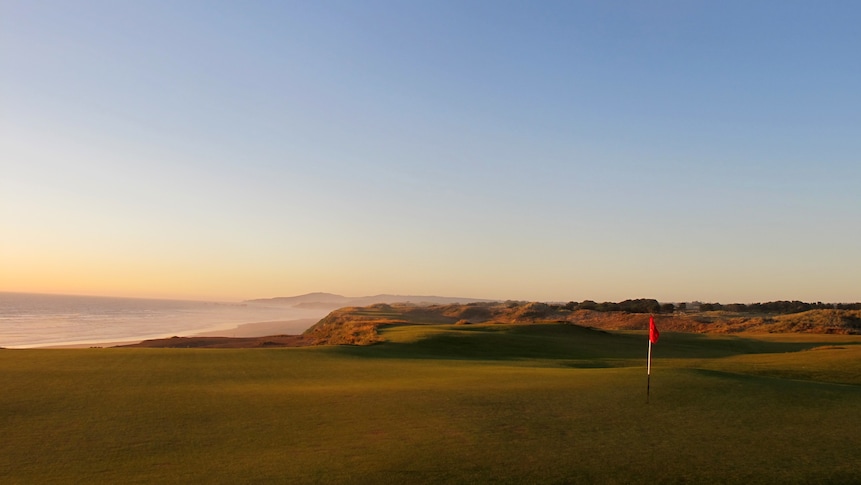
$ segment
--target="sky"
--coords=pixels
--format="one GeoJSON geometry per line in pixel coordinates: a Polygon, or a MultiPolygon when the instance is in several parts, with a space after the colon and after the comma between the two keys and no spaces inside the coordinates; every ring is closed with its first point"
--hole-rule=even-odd
{"type": "Polygon", "coordinates": [[[0,18],[0,291],[226,300],[286,296],[319,291],[355,296],[385,293],[547,301],[619,301],[630,298],[731,303],[782,300],[852,302],[861,300],[861,31],[861,4],[853,1],[376,1],[76,1],[2,0],[0,18]]]}

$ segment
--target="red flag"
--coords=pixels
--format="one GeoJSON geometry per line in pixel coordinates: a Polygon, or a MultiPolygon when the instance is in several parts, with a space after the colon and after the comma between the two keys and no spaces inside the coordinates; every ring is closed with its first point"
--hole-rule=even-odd
{"type": "Polygon", "coordinates": [[[649,325],[649,338],[651,343],[657,343],[660,335],[658,330],[655,325],[653,316],[650,316],[649,325]]]}

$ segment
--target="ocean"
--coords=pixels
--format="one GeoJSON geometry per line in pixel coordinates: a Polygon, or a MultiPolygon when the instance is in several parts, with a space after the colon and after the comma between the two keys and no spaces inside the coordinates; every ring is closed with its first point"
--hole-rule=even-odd
{"type": "MultiPolygon", "coordinates": [[[[269,304],[191,301],[15,293],[0,292],[0,348],[25,348],[111,342],[137,341],[146,339],[193,335],[201,333],[229,335],[229,330],[242,324],[320,318],[326,313],[319,310],[297,309],[289,306],[269,304]]],[[[309,325],[303,322],[301,327],[290,328],[290,333],[300,333],[309,325]]]]}

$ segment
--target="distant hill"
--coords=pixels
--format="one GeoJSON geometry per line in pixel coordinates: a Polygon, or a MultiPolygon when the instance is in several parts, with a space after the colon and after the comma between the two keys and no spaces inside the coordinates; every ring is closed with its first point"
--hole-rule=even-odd
{"type": "Polygon", "coordinates": [[[371,296],[351,297],[336,294],[321,292],[314,292],[296,296],[246,300],[245,303],[254,304],[271,304],[298,307],[299,308],[332,309],[348,306],[366,306],[381,303],[389,304],[400,303],[410,303],[418,305],[438,305],[462,303],[493,302],[492,300],[458,297],[424,296],[416,295],[399,295],[383,294],[371,296]]]}
{"type": "Polygon", "coordinates": [[[267,298],[247,300],[243,303],[262,304],[273,304],[289,306],[293,306],[301,304],[314,304],[318,303],[335,304],[344,304],[348,302],[350,298],[340,295],[330,293],[318,292],[314,292],[296,296],[282,297],[267,298]]]}

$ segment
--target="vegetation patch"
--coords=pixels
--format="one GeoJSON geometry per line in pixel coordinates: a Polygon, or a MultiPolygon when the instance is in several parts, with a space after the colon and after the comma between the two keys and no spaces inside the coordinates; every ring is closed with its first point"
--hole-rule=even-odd
{"type": "MultiPolygon", "coordinates": [[[[632,310],[661,309],[662,305],[653,300],[627,300],[619,304],[605,305],[603,311],[599,305],[581,304],[555,305],[537,302],[486,302],[422,306],[409,304],[379,304],[366,307],[351,307],[335,310],[303,334],[317,345],[336,344],[366,345],[382,342],[379,328],[396,325],[481,324],[537,324],[551,322],[562,322],[590,328],[610,330],[643,330],[648,328],[649,314],[638,311],[618,311],[605,308],[627,308],[632,310]]],[[[861,310],[835,309],[814,309],[796,313],[755,315],[749,312],[714,310],[703,312],[683,312],[661,313],[656,316],[661,331],[696,333],[806,333],[847,335],[861,333],[861,310]]]]}

